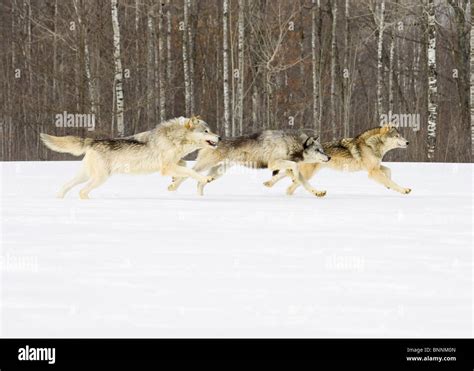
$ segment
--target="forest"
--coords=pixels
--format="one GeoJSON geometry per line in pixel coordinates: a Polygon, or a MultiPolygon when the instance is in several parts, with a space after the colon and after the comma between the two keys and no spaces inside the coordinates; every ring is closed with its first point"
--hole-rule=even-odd
{"type": "Polygon", "coordinates": [[[2,161],[74,159],[68,155],[51,152],[40,143],[39,133],[86,136],[96,138],[121,137],[148,130],[172,117],[198,115],[222,136],[235,136],[266,129],[313,129],[323,142],[353,136],[384,121],[394,122],[410,143],[409,149],[394,151],[385,157],[390,161],[470,162],[474,132],[472,124],[474,92],[471,71],[474,67],[474,33],[471,22],[472,8],[470,0],[101,0],[0,0],[1,71],[0,108],[0,157],[2,161]]]}

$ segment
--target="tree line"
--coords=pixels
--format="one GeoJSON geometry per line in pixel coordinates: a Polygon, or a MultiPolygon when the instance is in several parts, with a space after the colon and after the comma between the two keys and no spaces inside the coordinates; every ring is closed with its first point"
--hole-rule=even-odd
{"type": "Polygon", "coordinates": [[[39,140],[39,133],[88,136],[97,138],[125,136],[150,129],[160,122],[176,116],[200,115],[215,131],[225,136],[240,135],[263,129],[314,129],[324,141],[353,136],[386,120],[396,122],[411,144],[409,149],[388,154],[388,160],[411,161],[470,162],[474,137],[471,70],[474,63],[474,45],[471,20],[472,8],[470,0],[139,0],[1,0],[2,76],[0,127],[0,155],[2,160],[43,160],[72,158],[45,150],[39,140]],[[58,117],[71,117],[70,121],[58,117]]]}

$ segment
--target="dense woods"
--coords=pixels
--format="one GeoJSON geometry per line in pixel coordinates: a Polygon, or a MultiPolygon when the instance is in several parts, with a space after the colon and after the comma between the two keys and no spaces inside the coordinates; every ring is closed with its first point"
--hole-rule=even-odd
{"type": "Polygon", "coordinates": [[[385,120],[398,120],[401,130],[411,143],[407,150],[393,151],[386,159],[402,161],[470,162],[474,130],[470,121],[474,112],[470,71],[474,62],[471,18],[472,8],[469,0],[161,0],[0,0],[1,59],[0,120],[0,155],[2,160],[43,160],[72,158],[46,150],[39,141],[39,133],[101,137],[120,137],[147,130],[164,120],[177,116],[199,115],[223,136],[237,135],[267,128],[314,128],[323,141],[354,135],[385,120]]]}

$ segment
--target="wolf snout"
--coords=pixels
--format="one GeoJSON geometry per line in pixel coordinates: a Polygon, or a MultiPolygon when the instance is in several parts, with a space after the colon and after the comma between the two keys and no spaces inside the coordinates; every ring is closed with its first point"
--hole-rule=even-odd
{"type": "Polygon", "coordinates": [[[330,161],[331,160],[331,156],[327,156],[327,161],[330,161]]]}
{"type": "Polygon", "coordinates": [[[409,145],[409,141],[406,141],[406,145],[409,145]]]}

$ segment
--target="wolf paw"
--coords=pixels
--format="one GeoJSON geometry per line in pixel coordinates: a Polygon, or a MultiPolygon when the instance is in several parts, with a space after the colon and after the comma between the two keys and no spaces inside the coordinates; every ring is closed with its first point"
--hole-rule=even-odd
{"type": "Polygon", "coordinates": [[[401,193],[404,194],[409,194],[411,191],[411,189],[409,188],[404,188],[401,193]]]}
{"type": "Polygon", "coordinates": [[[86,200],[84,199],[89,199],[89,197],[87,193],[81,192],[79,193],[80,199],[86,200]]]}
{"type": "Polygon", "coordinates": [[[211,176],[207,176],[206,178],[205,176],[203,183],[209,183],[215,180],[215,177],[211,176]]]}
{"type": "Polygon", "coordinates": [[[271,188],[273,186],[273,182],[269,180],[270,181],[266,181],[262,184],[265,186],[269,188],[271,188]]]}
{"type": "Polygon", "coordinates": [[[327,192],[325,191],[321,191],[313,190],[312,192],[315,196],[319,197],[323,197],[325,196],[327,192]]]}
{"type": "Polygon", "coordinates": [[[167,187],[168,191],[175,191],[177,190],[177,186],[176,183],[172,182],[168,187],[168,189],[167,187]]]}

